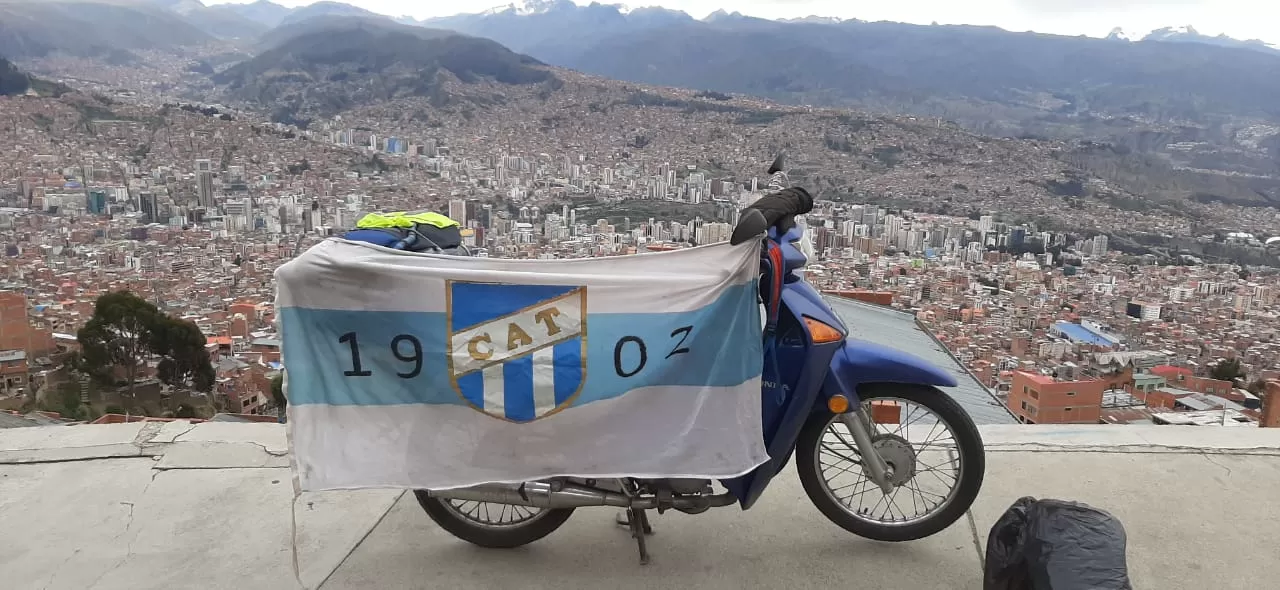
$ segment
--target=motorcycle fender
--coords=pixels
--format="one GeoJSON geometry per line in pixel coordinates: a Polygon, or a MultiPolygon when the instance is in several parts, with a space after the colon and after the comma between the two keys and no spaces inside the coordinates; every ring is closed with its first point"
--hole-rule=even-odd
{"type": "MultiPolygon", "coordinates": [[[[888,347],[861,340],[849,339],[833,356],[822,393],[824,401],[837,393],[842,393],[855,401],[859,385],[870,383],[896,383],[948,387],[955,387],[958,383],[956,378],[945,370],[916,356],[888,347]]],[[[824,402],[816,407],[826,407],[824,402]]]]}

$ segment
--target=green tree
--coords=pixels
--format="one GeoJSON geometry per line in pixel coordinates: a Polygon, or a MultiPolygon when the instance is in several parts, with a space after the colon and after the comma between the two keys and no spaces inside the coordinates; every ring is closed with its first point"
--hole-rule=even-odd
{"type": "Polygon", "coordinates": [[[199,328],[192,322],[160,315],[152,325],[151,352],[163,357],[158,366],[158,377],[166,384],[177,387],[189,387],[197,391],[210,392],[217,378],[208,354],[205,349],[206,338],[199,328]]]}
{"type": "Polygon", "coordinates": [[[1237,379],[1243,379],[1246,375],[1241,366],[1239,359],[1231,358],[1219,362],[1210,369],[1210,376],[1215,379],[1234,382],[1237,379]]]}
{"type": "Polygon", "coordinates": [[[128,393],[132,395],[138,370],[151,347],[153,328],[161,315],[155,306],[127,291],[119,291],[100,296],[95,304],[94,314],[77,335],[82,351],[82,362],[86,372],[107,378],[115,367],[124,367],[127,381],[128,393]]]}

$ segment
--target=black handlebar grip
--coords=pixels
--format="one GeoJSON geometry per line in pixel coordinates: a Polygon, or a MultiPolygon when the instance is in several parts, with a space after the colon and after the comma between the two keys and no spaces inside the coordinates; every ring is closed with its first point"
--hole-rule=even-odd
{"type": "Polygon", "coordinates": [[[749,208],[742,212],[741,216],[737,225],[732,232],[730,243],[734,246],[757,238],[768,230],[771,224],[764,214],[759,209],[749,208]]]}

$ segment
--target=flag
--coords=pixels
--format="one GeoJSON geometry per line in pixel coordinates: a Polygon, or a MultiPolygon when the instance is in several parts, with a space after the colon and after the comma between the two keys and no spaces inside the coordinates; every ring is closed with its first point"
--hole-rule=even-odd
{"type": "Polygon", "coordinates": [[[731,478],[748,472],[767,459],[761,424],[762,328],[757,300],[758,244],[720,244],[654,254],[570,260],[512,260],[409,253],[335,238],[324,241],[276,270],[276,309],[285,371],[289,435],[299,489],[304,491],[377,487],[444,489],[490,482],[516,482],[563,476],[599,478],[640,477],[731,478]]]}

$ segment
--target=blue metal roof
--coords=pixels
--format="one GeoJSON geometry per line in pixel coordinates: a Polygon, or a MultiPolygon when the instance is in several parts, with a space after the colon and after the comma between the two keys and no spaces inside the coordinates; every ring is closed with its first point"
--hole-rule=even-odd
{"type": "Polygon", "coordinates": [[[1058,322],[1053,326],[1067,338],[1075,342],[1081,342],[1101,346],[1114,346],[1115,343],[1099,335],[1079,324],[1068,322],[1058,322]]]}
{"type": "Polygon", "coordinates": [[[849,329],[851,337],[894,348],[917,356],[951,372],[959,383],[957,387],[943,389],[963,406],[977,424],[1006,424],[1017,423],[1013,416],[986,386],[981,384],[956,357],[949,352],[931,333],[921,327],[912,314],[890,308],[838,297],[829,296],[825,298],[849,329]]]}

